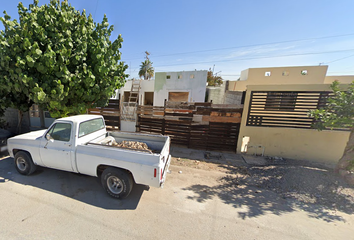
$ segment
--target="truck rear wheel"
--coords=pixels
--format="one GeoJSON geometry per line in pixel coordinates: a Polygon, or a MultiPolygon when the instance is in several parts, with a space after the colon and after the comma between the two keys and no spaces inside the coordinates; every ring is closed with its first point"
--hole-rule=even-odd
{"type": "Polygon", "coordinates": [[[15,162],[15,166],[17,171],[21,174],[24,175],[29,175],[36,171],[36,166],[33,162],[31,157],[29,153],[21,151],[15,154],[15,159],[14,157],[15,162]]]}
{"type": "Polygon", "coordinates": [[[106,168],[103,172],[101,176],[101,182],[103,187],[107,192],[112,197],[120,199],[125,198],[129,195],[132,189],[133,185],[133,180],[131,175],[127,172],[123,170],[114,168],[106,168]]]}

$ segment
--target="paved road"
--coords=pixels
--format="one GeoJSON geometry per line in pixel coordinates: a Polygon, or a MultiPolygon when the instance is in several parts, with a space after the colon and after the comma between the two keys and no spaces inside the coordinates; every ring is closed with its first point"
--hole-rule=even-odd
{"type": "Polygon", "coordinates": [[[265,191],[259,192],[255,189],[244,189],[245,199],[232,189],[234,185],[232,176],[227,177],[224,172],[200,170],[181,166],[171,166],[171,172],[163,189],[152,188],[148,191],[142,186],[137,185],[130,196],[123,201],[113,199],[106,195],[96,178],[43,168],[31,176],[22,176],[16,172],[11,158],[5,157],[0,160],[0,239],[141,239],[348,239],[353,238],[354,217],[343,213],[328,213],[319,207],[311,207],[299,209],[294,208],[287,200],[278,199],[274,193],[265,191]]]}

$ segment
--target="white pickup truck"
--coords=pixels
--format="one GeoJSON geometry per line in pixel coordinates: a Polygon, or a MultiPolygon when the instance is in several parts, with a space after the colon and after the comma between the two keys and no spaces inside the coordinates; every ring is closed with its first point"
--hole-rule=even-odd
{"type": "Polygon", "coordinates": [[[77,115],[56,120],[47,130],[36,131],[16,136],[8,139],[8,149],[10,156],[14,158],[16,168],[19,173],[25,175],[31,175],[36,169],[36,165],[40,166],[83,174],[91,176],[100,177],[103,187],[112,197],[119,198],[126,198],[130,193],[134,183],[157,187],[162,187],[165,180],[171,157],[169,156],[170,146],[170,138],[167,136],[163,136],[135,133],[113,132],[106,132],[106,129],[103,117],[98,115],[77,115]],[[128,148],[117,147],[108,143],[113,140],[117,143],[124,141],[140,142],[146,144],[149,150],[139,150],[128,148]]]}

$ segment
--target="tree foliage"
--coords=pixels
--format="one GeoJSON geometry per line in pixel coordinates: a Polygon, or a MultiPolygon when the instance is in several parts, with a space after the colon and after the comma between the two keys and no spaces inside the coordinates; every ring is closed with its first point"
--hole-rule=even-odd
{"type": "Polygon", "coordinates": [[[120,88],[124,83],[127,76],[124,72],[128,67],[119,61],[121,57],[120,50],[123,40],[120,34],[112,43],[109,39],[113,30],[113,25],[109,26],[108,20],[105,15],[101,23],[95,23],[91,15],[87,16],[85,10],[81,13],[71,6],[67,1],[51,0],[48,5],[38,6],[38,0],[34,1],[27,9],[22,3],[18,4],[19,21],[13,20],[4,10],[4,17],[0,18],[6,30],[0,32],[0,83],[3,87],[0,97],[7,105],[25,111],[34,103],[38,104],[43,108],[48,109],[53,117],[65,116],[73,114],[84,113],[88,107],[104,106],[113,94],[115,89],[120,88]],[[6,101],[2,98],[7,94],[6,101]]]}
{"type": "Polygon", "coordinates": [[[213,72],[210,69],[207,74],[207,80],[208,86],[218,86],[222,84],[223,80],[221,76],[214,76],[213,72]]]}
{"type": "Polygon", "coordinates": [[[139,76],[140,77],[144,77],[144,81],[145,80],[151,79],[154,75],[154,68],[152,67],[152,63],[148,58],[140,65],[139,76]]]}
{"type": "Polygon", "coordinates": [[[350,174],[349,170],[354,170],[354,82],[350,84],[346,90],[342,90],[339,85],[339,81],[335,81],[331,84],[331,88],[333,92],[333,96],[329,97],[326,107],[311,111],[310,112],[310,116],[316,120],[314,127],[320,130],[327,128],[346,128],[351,130],[349,138],[343,155],[339,161],[336,168],[339,171],[345,172],[343,176],[347,179],[347,181],[354,184],[354,175],[350,174]]]}
{"type": "Polygon", "coordinates": [[[354,82],[344,91],[340,89],[339,82],[335,81],[331,84],[331,88],[333,92],[333,96],[328,98],[328,103],[325,108],[316,109],[310,112],[310,116],[316,120],[314,127],[320,130],[327,128],[348,128],[353,129],[354,125],[354,82]]]}

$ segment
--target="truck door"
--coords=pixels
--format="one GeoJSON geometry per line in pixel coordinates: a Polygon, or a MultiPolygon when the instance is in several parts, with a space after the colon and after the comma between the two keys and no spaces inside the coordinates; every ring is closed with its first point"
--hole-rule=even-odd
{"type": "Polygon", "coordinates": [[[68,171],[73,171],[72,165],[73,151],[73,142],[72,138],[73,134],[72,132],[73,126],[72,128],[72,123],[66,123],[58,122],[49,129],[46,134],[41,140],[40,149],[40,154],[43,164],[48,167],[68,171]]]}

